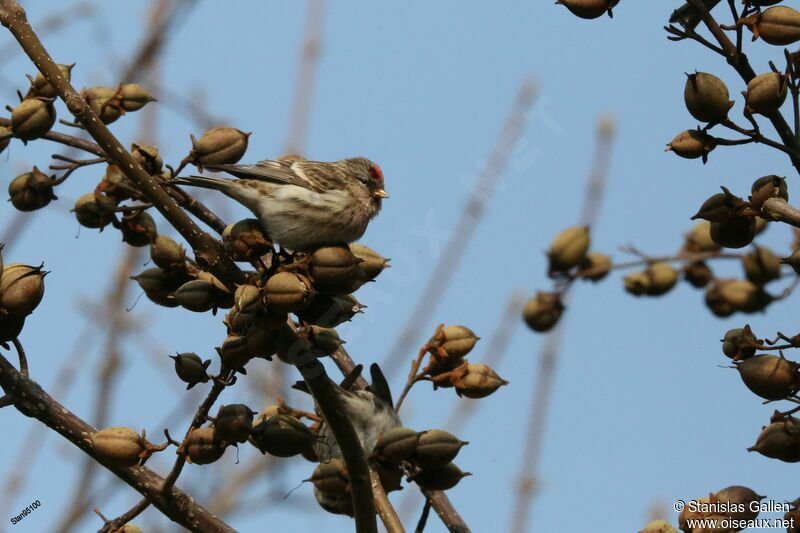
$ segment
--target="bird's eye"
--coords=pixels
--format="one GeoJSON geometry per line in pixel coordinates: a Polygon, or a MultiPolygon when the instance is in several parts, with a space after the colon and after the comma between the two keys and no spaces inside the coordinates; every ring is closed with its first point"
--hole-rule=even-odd
{"type": "Polygon", "coordinates": [[[368,178],[362,177],[363,178],[359,178],[359,180],[362,184],[367,185],[369,182],[368,178]]]}

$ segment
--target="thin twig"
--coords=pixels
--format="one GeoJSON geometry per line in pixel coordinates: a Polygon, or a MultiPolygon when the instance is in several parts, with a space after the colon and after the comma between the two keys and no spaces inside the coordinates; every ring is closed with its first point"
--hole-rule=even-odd
{"type": "Polygon", "coordinates": [[[112,520],[105,519],[101,513],[96,509],[93,510],[104,520],[104,526],[99,531],[99,533],[113,533],[135,518],[150,506],[151,502],[146,498],[141,500],[125,513],[112,520]]]}

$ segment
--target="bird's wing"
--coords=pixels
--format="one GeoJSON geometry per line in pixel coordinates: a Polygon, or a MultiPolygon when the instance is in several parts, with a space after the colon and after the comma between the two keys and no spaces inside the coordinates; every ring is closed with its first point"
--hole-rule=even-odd
{"type": "Polygon", "coordinates": [[[214,171],[224,171],[236,177],[244,179],[253,179],[271,182],[278,184],[286,184],[298,186],[310,190],[315,190],[313,183],[309,181],[303,172],[296,165],[295,161],[262,160],[255,164],[245,165],[234,164],[206,165],[205,168],[214,171]]]}

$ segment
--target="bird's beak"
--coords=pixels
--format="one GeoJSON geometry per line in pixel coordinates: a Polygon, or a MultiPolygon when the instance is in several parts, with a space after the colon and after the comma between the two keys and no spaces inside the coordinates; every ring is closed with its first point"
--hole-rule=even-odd
{"type": "Polygon", "coordinates": [[[382,188],[377,190],[373,193],[373,197],[380,198],[388,198],[389,196],[387,192],[383,189],[382,188]]]}

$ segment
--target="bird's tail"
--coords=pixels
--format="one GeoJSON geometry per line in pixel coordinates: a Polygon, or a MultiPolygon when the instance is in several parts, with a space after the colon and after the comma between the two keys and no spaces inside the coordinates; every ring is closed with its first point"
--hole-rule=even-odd
{"type": "Polygon", "coordinates": [[[177,177],[169,181],[168,184],[173,185],[183,185],[219,190],[226,188],[228,184],[228,180],[216,178],[197,176],[191,176],[187,177],[177,177]]]}

